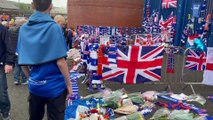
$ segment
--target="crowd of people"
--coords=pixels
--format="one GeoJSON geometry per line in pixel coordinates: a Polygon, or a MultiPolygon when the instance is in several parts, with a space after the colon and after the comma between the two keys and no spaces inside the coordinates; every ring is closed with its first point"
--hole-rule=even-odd
{"type": "Polygon", "coordinates": [[[44,115],[45,110],[44,108],[46,104],[47,108],[47,113],[48,119],[55,120],[64,120],[65,101],[72,95],[72,85],[71,81],[69,77],[69,72],[66,60],[67,51],[73,47],[73,39],[75,35],[75,31],[74,28],[67,28],[66,21],[64,17],[60,15],[56,15],[53,20],[49,14],[52,7],[52,0],[33,0],[32,8],[36,11],[28,18],[18,17],[14,20],[0,20],[0,112],[3,120],[11,120],[10,115],[10,100],[8,95],[7,74],[13,72],[14,80],[15,85],[28,85],[29,91],[29,120],[42,120],[44,115]]]}

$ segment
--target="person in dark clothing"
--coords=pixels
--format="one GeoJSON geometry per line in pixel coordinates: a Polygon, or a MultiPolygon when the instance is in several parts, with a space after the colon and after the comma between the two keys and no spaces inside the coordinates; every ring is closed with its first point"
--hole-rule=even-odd
{"type": "Polygon", "coordinates": [[[8,95],[8,93],[7,88],[8,90],[6,74],[12,72],[13,70],[13,68],[15,56],[16,43],[9,38],[9,33],[7,29],[2,25],[0,23],[0,111],[2,115],[3,119],[4,120],[10,120],[9,111],[10,113],[10,101],[8,95]]]}
{"type": "Polygon", "coordinates": [[[66,39],[67,37],[67,44],[70,50],[71,48],[72,50],[72,46],[74,35],[74,28],[72,28],[68,30],[68,33],[66,39]]]}
{"type": "MultiPolygon", "coordinates": [[[[21,85],[26,85],[28,83],[27,78],[24,74],[22,70],[20,65],[18,65],[18,54],[16,54],[15,64],[14,71],[14,84],[16,85],[23,84],[21,85]]],[[[25,23],[26,20],[23,18],[19,18],[21,19],[16,19],[15,22],[15,26],[10,27],[9,29],[10,37],[12,40],[12,41],[17,42],[18,40],[18,35],[20,26],[25,23]]]]}
{"type": "Polygon", "coordinates": [[[64,38],[64,43],[65,41],[67,52],[69,50],[68,47],[67,43],[66,42],[67,33],[66,28],[66,23],[65,18],[61,15],[56,15],[54,18],[54,20],[61,28],[63,32],[64,38]]]}

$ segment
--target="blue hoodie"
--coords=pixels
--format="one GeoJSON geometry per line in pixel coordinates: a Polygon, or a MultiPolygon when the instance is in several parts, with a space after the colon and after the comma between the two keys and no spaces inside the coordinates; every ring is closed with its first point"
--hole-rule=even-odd
{"type": "Polygon", "coordinates": [[[29,21],[20,28],[18,42],[17,51],[19,55],[18,63],[22,65],[30,65],[31,67],[30,71],[29,86],[29,90],[32,94],[43,97],[52,98],[58,97],[60,95],[65,91],[66,87],[65,80],[56,63],[57,58],[58,59],[66,56],[66,46],[64,42],[64,37],[62,33],[62,31],[59,25],[53,21],[51,17],[47,14],[44,14],[39,12],[35,12],[29,19],[29,21]]]}
{"type": "Polygon", "coordinates": [[[27,23],[23,25],[20,29],[18,41],[17,51],[19,55],[19,58],[18,63],[21,65],[36,65],[52,61],[66,56],[66,45],[64,41],[64,38],[63,33],[61,28],[48,14],[44,14],[39,12],[35,12],[29,19],[27,23]]]}

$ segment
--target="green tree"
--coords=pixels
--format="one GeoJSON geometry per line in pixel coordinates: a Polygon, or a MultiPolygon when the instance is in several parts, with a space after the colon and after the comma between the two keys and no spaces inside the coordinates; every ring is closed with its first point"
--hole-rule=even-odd
{"type": "Polygon", "coordinates": [[[32,11],[31,6],[30,4],[19,3],[18,2],[17,7],[19,7],[20,11],[20,14],[25,15],[29,15],[33,13],[33,9],[32,11]]]}

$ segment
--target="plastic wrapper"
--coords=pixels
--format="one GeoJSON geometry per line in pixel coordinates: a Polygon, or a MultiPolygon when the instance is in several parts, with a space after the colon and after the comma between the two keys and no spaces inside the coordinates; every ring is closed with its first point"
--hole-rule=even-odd
{"type": "Polygon", "coordinates": [[[150,108],[154,108],[155,106],[155,104],[151,102],[147,101],[139,107],[141,108],[139,109],[150,108]]]}
{"type": "Polygon", "coordinates": [[[113,120],[145,120],[142,114],[138,112],[132,114],[131,115],[125,116],[120,117],[113,120]]]}
{"type": "Polygon", "coordinates": [[[144,103],[144,99],[138,95],[128,95],[128,96],[131,100],[133,103],[133,104],[140,105],[138,104],[143,104],[144,103]]]}
{"type": "Polygon", "coordinates": [[[79,50],[74,48],[72,49],[70,49],[67,53],[67,59],[72,59],[72,60],[76,61],[81,59],[81,55],[79,50]]]}
{"type": "Polygon", "coordinates": [[[91,115],[89,120],[105,120],[102,115],[94,114],[91,115]]]}
{"type": "Polygon", "coordinates": [[[128,120],[126,116],[124,116],[120,117],[113,120],[128,120]]]}
{"type": "Polygon", "coordinates": [[[118,102],[118,99],[116,97],[115,99],[105,102],[103,106],[106,107],[113,108],[111,109],[116,109],[121,106],[118,102]]]}
{"type": "Polygon", "coordinates": [[[185,100],[187,100],[188,96],[182,93],[180,94],[172,94],[171,97],[182,101],[185,100]]]}
{"type": "Polygon", "coordinates": [[[104,101],[104,106],[107,107],[114,109],[115,109],[121,106],[121,98],[120,97],[122,96],[111,96],[107,98],[107,101],[106,99],[102,101],[104,101]]]}
{"type": "Polygon", "coordinates": [[[132,100],[128,98],[129,99],[123,99],[122,102],[122,106],[129,106],[133,105],[132,100]]]}
{"type": "Polygon", "coordinates": [[[104,98],[111,95],[112,93],[113,92],[109,89],[108,88],[104,89],[102,92],[94,93],[96,94],[91,94],[87,96],[84,97],[84,99],[97,98],[104,98]]]}
{"type": "Polygon", "coordinates": [[[138,111],[138,107],[134,105],[130,105],[132,106],[126,106],[119,108],[113,111],[117,113],[129,115],[134,113],[138,111]]]}
{"type": "Polygon", "coordinates": [[[190,95],[189,97],[188,95],[187,102],[197,102],[201,104],[202,105],[204,105],[206,103],[206,99],[203,97],[199,95],[190,95]]]}
{"type": "Polygon", "coordinates": [[[102,93],[100,92],[97,93],[88,95],[88,96],[83,97],[83,99],[98,98],[102,98],[102,93]]]}
{"type": "MultiPolygon", "coordinates": [[[[181,107],[178,109],[187,109],[199,115],[205,116],[203,115],[207,116],[208,114],[207,115],[207,110],[206,109],[202,109],[198,107],[194,106],[196,105],[185,103],[186,102],[182,102],[176,99],[169,96],[158,96],[158,98],[171,102],[174,104],[178,104],[178,107],[181,107]]],[[[172,108],[174,107],[170,106],[166,105],[165,107],[167,107],[167,106],[172,108]]]]}
{"type": "Polygon", "coordinates": [[[127,116],[127,120],[145,120],[142,114],[138,112],[132,114],[127,116]]]}
{"type": "Polygon", "coordinates": [[[107,120],[105,119],[104,119],[102,115],[94,114],[93,114],[88,117],[80,119],[74,119],[77,120],[107,120]]]}
{"type": "Polygon", "coordinates": [[[124,89],[122,89],[112,92],[112,94],[108,95],[108,96],[103,98],[104,104],[105,102],[104,106],[107,107],[114,109],[115,109],[122,106],[122,102],[123,98],[126,98],[127,96],[124,89]]]}
{"type": "Polygon", "coordinates": [[[154,120],[159,120],[160,118],[164,118],[168,117],[170,113],[169,109],[165,108],[160,108],[162,109],[157,110],[154,114],[152,118],[149,119],[154,120]]]}
{"type": "Polygon", "coordinates": [[[194,117],[193,119],[194,115],[194,114],[189,112],[189,110],[173,110],[169,116],[168,117],[169,120],[194,120],[194,117]]]}
{"type": "Polygon", "coordinates": [[[75,119],[79,117],[78,115],[82,112],[88,111],[89,109],[89,104],[88,106],[87,101],[83,100],[74,100],[72,103],[72,105],[68,106],[65,111],[65,118],[66,120],[71,119],[71,120],[73,119],[77,120],[75,119]]]}
{"type": "Polygon", "coordinates": [[[143,93],[142,92],[142,97],[146,100],[153,101],[157,100],[157,96],[158,92],[154,91],[148,91],[143,93]]]}
{"type": "Polygon", "coordinates": [[[110,95],[110,93],[111,95],[113,91],[111,89],[107,88],[105,89],[101,92],[102,94],[103,99],[104,98],[110,95]]]}
{"type": "Polygon", "coordinates": [[[206,120],[208,119],[204,116],[199,116],[195,118],[193,119],[195,120],[206,120]]]}
{"type": "Polygon", "coordinates": [[[126,93],[124,89],[120,89],[115,91],[114,91],[109,95],[103,98],[103,101],[106,102],[111,100],[115,98],[116,97],[120,97],[126,94],[126,93]]]}

